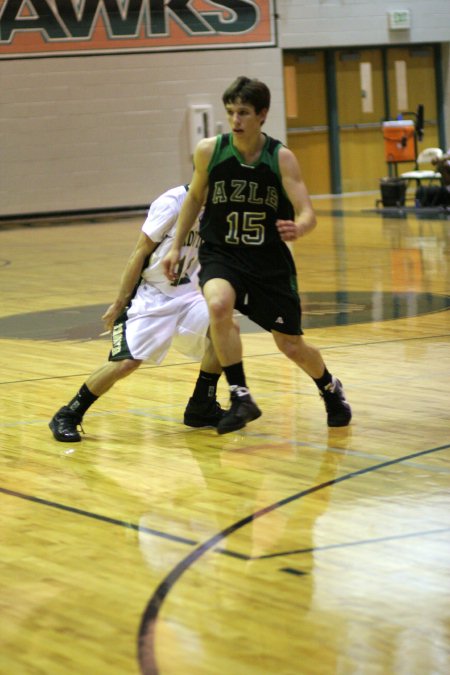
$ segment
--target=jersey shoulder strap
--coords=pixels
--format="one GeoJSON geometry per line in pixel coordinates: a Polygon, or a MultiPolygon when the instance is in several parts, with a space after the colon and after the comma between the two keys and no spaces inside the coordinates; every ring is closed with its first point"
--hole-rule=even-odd
{"type": "Polygon", "coordinates": [[[268,137],[268,142],[265,149],[272,157],[278,149],[283,145],[280,141],[271,137],[268,137]]]}
{"type": "Polygon", "coordinates": [[[208,166],[208,173],[210,173],[213,168],[225,160],[233,154],[232,150],[232,146],[230,140],[231,135],[228,133],[226,134],[220,134],[216,137],[216,141],[213,153],[208,166]]]}
{"type": "Polygon", "coordinates": [[[263,150],[263,153],[261,157],[261,162],[267,164],[270,168],[278,177],[281,181],[281,177],[278,157],[279,151],[285,145],[280,141],[271,137],[267,137],[266,145],[263,150]]]}

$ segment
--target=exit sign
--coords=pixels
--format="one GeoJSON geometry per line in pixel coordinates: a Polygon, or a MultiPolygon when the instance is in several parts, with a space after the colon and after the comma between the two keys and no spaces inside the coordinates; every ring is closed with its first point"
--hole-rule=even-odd
{"type": "Polygon", "coordinates": [[[388,12],[388,25],[391,30],[403,30],[411,28],[410,11],[406,9],[404,10],[394,10],[388,12]]]}

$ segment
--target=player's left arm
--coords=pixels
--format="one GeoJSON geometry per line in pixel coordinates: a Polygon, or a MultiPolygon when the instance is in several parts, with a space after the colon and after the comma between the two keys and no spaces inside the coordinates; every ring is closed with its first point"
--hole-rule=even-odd
{"type": "Polygon", "coordinates": [[[295,216],[293,220],[277,220],[277,227],[283,241],[293,241],[314,229],[317,223],[313,207],[304,181],[301,172],[299,164],[294,154],[287,147],[281,147],[279,153],[279,164],[283,187],[294,209],[295,216]]]}
{"type": "Polygon", "coordinates": [[[123,270],[116,298],[114,302],[110,305],[102,317],[106,330],[112,330],[115,321],[123,311],[131,299],[134,290],[140,278],[146,258],[154,251],[158,244],[149,238],[145,233],[141,231],[136,245],[123,270]]]}
{"type": "Polygon", "coordinates": [[[162,262],[164,273],[171,282],[177,280],[178,265],[181,249],[188,233],[192,228],[197,220],[204,204],[208,186],[208,165],[214,150],[216,141],[216,137],[201,139],[197,145],[193,156],[194,170],[190,183],[188,192],[184,201],[178,219],[172,246],[162,262]]]}

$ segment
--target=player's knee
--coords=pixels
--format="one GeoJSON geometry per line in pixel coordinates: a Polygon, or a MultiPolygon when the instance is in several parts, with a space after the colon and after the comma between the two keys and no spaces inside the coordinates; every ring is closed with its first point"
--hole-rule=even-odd
{"type": "Polygon", "coordinates": [[[293,336],[285,336],[279,333],[276,338],[276,343],[280,351],[288,358],[298,364],[302,363],[306,358],[304,344],[301,339],[300,336],[293,338],[293,336]]]}
{"type": "Polygon", "coordinates": [[[208,302],[208,306],[211,322],[220,322],[225,320],[232,316],[232,312],[233,308],[226,299],[220,296],[215,296],[210,298],[208,302]]]}
{"type": "Polygon", "coordinates": [[[137,369],[140,365],[142,361],[138,360],[129,359],[125,359],[125,360],[118,362],[119,366],[118,371],[119,369],[119,376],[122,378],[126,377],[137,369]]]}
{"type": "Polygon", "coordinates": [[[288,342],[283,342],[280,344],[278,344],[280,351],[289,359],[297,362],[299,359],[299,352],[298,345],[288,342]]]}

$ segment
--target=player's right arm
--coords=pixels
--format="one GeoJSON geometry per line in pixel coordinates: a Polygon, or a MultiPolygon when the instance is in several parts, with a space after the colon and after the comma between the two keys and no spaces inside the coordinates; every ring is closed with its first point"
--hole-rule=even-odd
{"type": "Polygon", "coordinates": [[[181,209],[172,246],[170,250],[162,262],[164,272],[169,280],[172,281],[176,279],[177,266],[180,256],[180,252],[187,235],[194,225],[204,204],[208,186],[208,166],[213,153],[216,141],[216,137],[212,137],[201,140],[198,144],[194,153],[193,164],[194,162],[194,170],[187,194],[181,209]]]}
{"type": "Polygon", "coordinates": [[[102,317],[106,330],[112,330],[114,322],[120,315],[126,307],[139,280],[143,269],[146,258],[154,251],[158,244],[153,241],[143,232],[141,232],[135,247],[128,261],[122,274],[118,292],[115,301],[111,304],[102,317]]]}
{"type": "Polygon", "coordinates": [[[294,220],[277,220],[277,227],[283,241],[290,242],[306,234],[316,227],[317,222],[313,207],[297,160],[293,152],[284,146],[279,152],[279,165],[284,189],[294,209],[295,215],[294,220]]]}

